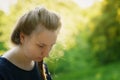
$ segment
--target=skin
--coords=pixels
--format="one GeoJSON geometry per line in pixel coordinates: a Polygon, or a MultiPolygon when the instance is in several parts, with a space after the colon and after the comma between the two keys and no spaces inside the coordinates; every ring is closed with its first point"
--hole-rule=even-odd
{"type": "Polygon", "coordinates": [[[49,53],[52,48],[52,46],[56,43],[57,35],[59,31],[60,30],[52,31],[45,29],[42,31],[40,31],[39,27],[36,32],[36,29],[35,32],[34,30],[32,34],[28,36],[22,33],[20,33],[20,38],[21,44],[11,49],[2,56],[4,57],[10,61],[12,63],[18,67],[24,70],[25,70],[29,71],[33,69],[35,60],[37,62],[38,62],[42,61],[44,58],[49,56],[49,53]]]}

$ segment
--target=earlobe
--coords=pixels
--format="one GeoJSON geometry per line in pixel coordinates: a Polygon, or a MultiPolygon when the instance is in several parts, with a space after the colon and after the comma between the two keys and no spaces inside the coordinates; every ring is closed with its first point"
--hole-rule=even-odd
{"type": "Polygon", "coordinates": [[[25,37],[24,33],[20,32],[20,43],[23,44],[24,43],[24,39],[25,37]]]}

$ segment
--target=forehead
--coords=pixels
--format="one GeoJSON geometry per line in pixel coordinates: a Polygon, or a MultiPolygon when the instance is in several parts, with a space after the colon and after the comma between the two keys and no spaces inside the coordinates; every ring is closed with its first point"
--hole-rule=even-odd
{"type": "Polygon", "coordinates": [[[57,38],[57,31],[51,31],[44,29],[45,30],[35,33],[37,32],[33,32],[32,35],[32,37],[35,42],[43,43],[47,45],[50,45],[55,43],[57,38]]]}

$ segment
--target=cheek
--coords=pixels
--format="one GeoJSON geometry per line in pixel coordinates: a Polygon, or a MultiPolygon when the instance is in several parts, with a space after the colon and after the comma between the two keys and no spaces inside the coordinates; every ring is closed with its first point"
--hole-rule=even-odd
{"type": "Polygon", "coordinates": [[[36,47],[31,45],[32,46],[28,46],[27,51],[29,53],[26,53],[32,57],[37,57],[41,55],[41,50],[40,49],[36,47]]]}
{"type": "Polygon", "coordinates": [[[29,47],[25,50],[26,52],[25,53],[25,57],[26,55],[29,59],[33,60],[38,57],[38,52],[35,48],[31,47],[29,47]]]}
{"type": "Polygon", "coordinates": [[[34,43],[30,42],[26,42],[26,44],[24,44],[24,51],[26,56],[30,58],[31,57],[32,58],[37,57],[41,55],[41,51],[39,47],[34,43]]]}
{"type": "Polygon", "coordinates": [[[24,45],[24,51],[26,56],[28,56],[32,54],[33,54],[34,50],[35,51],[32,45],[27,43],[27,44],[24,45]]]}

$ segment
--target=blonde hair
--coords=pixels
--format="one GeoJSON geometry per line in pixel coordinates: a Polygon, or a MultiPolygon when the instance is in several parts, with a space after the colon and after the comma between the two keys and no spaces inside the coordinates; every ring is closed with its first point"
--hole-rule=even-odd
{"type": "Polygon", "coordinates": [[[24,33],[25,35],[29,35],[35,30],[37,26],[41,24],[41,25],[45,27],[46,29],[51,30],[53,31],[58,29],[61,25],[60,17],[55,13],[47,10],[46,8],[42,7],[36,7],[36,8],[32,10],[27,13],[24,14],[18,21],[11,35],[11,41],[12,43],[17,45],[20,44],[20,32],[24,33]]]}
{"type": "Polygon", "coordinates": [[[43,80],[47,80],[47,76],[45,71],[45,67],[43,63],[43,59],[41,62],[38,62],[38,67],[40,68],[38,68],[40,73],[40,77],[41,76],[43,80]]]}

